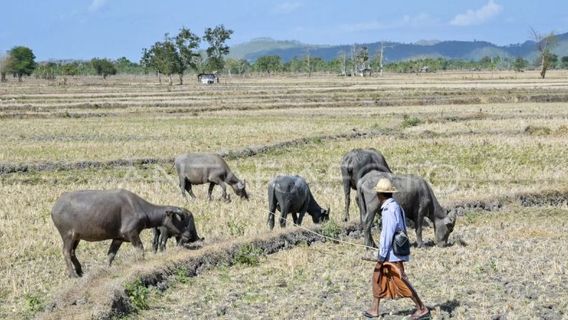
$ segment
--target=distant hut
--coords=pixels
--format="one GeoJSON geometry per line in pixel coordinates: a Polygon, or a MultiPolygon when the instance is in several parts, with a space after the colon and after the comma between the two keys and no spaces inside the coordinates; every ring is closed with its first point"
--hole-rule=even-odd
{"type": "Polygon", "coordinates": [[[210,84],[219,83],[219,77],[214,73],[200,73],[202,74],[198,74],[197,79],[198,79],[198,83],[205,84],[210,84]]]}

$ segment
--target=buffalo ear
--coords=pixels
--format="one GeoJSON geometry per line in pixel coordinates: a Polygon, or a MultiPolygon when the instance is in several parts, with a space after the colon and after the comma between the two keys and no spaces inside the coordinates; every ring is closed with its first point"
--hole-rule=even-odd
{"type": "Polygon", "coordinates": [[[172,218],[174,214],[174,212],[170,210],[167,210],[166,212],[166,216],[170,218],[172,218]]]}

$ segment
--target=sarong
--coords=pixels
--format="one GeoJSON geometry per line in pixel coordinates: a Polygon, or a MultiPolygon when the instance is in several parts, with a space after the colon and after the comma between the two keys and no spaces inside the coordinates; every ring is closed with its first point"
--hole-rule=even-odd
{"type": "Polygon", "coordinates": [[[413,296],[415,291],[409,282],[404,271],[404,266],[402,262],[385,262],[381,265],[379,262],[375,267],[372,279],[372,283],[373,297],[381,299],[386,298],[395,299],[413,296]]]}

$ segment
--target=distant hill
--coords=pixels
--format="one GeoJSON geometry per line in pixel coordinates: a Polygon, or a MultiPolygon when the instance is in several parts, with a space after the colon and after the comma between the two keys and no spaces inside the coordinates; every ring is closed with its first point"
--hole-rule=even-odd
{"type": "MultiPolygon", "coordinates": [[[[385,49],[385,61],[390,62],[417,58],[434,57],[441,57],[451,59],[457,59],[478,60],[486,56],[521,57],[532,60],[536,55],[536,42],[527,40],[523,43],[500,46],[484,41],[450,41],[422,40],[415,43],[407,43],[389,42],[384,44],[390,48],[385,49]]],[[[231,57],[253,61],[262,56],[269,55],[279,55],[285,62],[297,57],[305,56],[308,49],[311,55],[319,57],[325,60],[336,59],[341,52],[350,53],[353,45],[312,45],[294,41],[282,41],[269,38],[259,38],[231,47],[231,57]]],[[[568,33],[557,35],[558,43],[553,51],[559,56],[568,56],[568,33]]],[[[380,42],[357,44],[359,46],[367,46],[371,55],[375,55],[380,46],[380,42]]]]}

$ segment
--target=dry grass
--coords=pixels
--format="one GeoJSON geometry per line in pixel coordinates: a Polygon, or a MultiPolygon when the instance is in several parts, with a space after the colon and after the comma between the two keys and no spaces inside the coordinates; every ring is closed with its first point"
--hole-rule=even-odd
{"type": "MultiPolygon", "coordinates": [[[[545,208],[512,209],[494,214],[469,212],[460,222],[452,238],[460,238],[467,246],[456,244],[448,248],[414,249],[411,262],[406,265],[409,278],[427,305],[431,308],[434,319],[489,319],[498,316],[515,319],[562,319],[568,316],[568,262],[565,258],[568,249],[564,244],[568,239],[568,209],[545,208]]],[[[140,313],[132,319],[160,319],[164,318],[189,319],[232,319],[236,318],[259,319],[357,319],[371,301],[370,280],[373,264],[361,261],[362,251],[346,245],[316,244],[282,252],[266,257],[260,266],[237,265],[206,272],[198,277],[189,279],[173,279],[174,287],[162,293],[155,288],[151,289],[149,310],[140,313]]],[[[413,302],[405,300],[383,302],[381,310],[384,319],[398,319],[413,312],[413,302]]]]}
{"type": "MultiPolygon", "coordinates": [[[[411,76],[390,75],[384,79],[338,79],[334,77],[245,79],[229,79],[223,86],[203,87],[192,84],[169,91],[143,78],[135,78],[132,85],[124,85],[118,77],[106,83],[99,79],[80,78],[71,87],[50,86],[40,82],[1,86],[0,109],[9,102],[12,112],[20,107],[27,112],[46,103],[47,113],[65,110],[67,103],[88,103],[81,112],[101,112],[92,105],[118,99],[128,108],[102,118],[1,119],[0,136],[5,143],[0,145],[0,163],[37,163],[56,160],[67,161],[154,157],[167,158],[186,151],[235,149],[252,145],[269,144],[290,139],[361,130],[381,129],[386,135],[373,138],[319,142],[275,151],[229,162],[241,178],[247,178],[253,196],[250,202],[239,201],[233,194],[233,203],[205,201],[206,186],[194,187],[199,200],[187,203],[180,197],[171,166],[148,165],[143,167],[20,173],[0,176],[0,281],[0,318],[19,318],[31,315],[58,290],[73,285],[73,281],[66,279],[60,250],[61,242],[48,214],[59,193],[69,190],[127,188],[156,203],[185,206],[195,213],[199,232],[211,244],[217,241],[258,235],[266,232],[266,182],[278,173],[298,173],[307,178],[318,201],[332,207],[332,215],[337,221],[342,214],[343,202],[338,166],[341,156],[351,148],[372,146],[382,151],[395,172],[420,174],[430,180],[442,202],[497,196],[513,192],[567,188],[565,119],[568,115],[565,103],[495,103],[468,105],[405,106],[404,102],[431,96],[478,96],[506,94],[516,86],[526,95],[561,92],[568,84],[563,75],[554,74],[544,82],[530,80],[527,75],[505,74],[479,74],[477,78],[467,74],[446,74],[411,76]],[[214,106],[195,115],[184,111],[174,114],[160,113],[161,107],[136,106],[147,98],[172,99],[191,109],[194,101],[214,106]],[[529,126],[550,128],[551,135],[533,135],[524,131],[529,126]],[[419,125],[406,128],[401,126],[405,114],[421,119],[419,125]],[[400,107],[378,107],[375,99],[387,101],[403,99],[400,107]],[[231,107],[224,110],[215,110],[214,104],[226,98],[231,107]],[[238,110],[248,106],[260,106],[261,110],[238,110]],[[129,114],[131,101],[135,112],[129,114]]],[[[81,243],[77,254],[88,273],[104,269],[104,257],[109,243],[81,243]]],[[[118,268],[126,268],[135,261],[135,250],[125,244],[116,260],[118,268]]],[[[527,223],[517,229],[517,236],[532,235],[549,239],[551,235],[527,223]]],[[[432,249],[417,252],[416,261],[424,261],[433,252],[442,257],[451,257],[450,253],[432,249]]],[[[149,232],[143,232],[143,242],[150,247],[149,232]]],[[[358,214],[353,203],[351,216],[354,221],[358,214]]],[[[494,217],[489,228],[495,228],[499,216],[494,217]]],[[[469,254],[470,248],[451,247],[469,254]]],[[[146,263],[155,263],[161,257],[151,257],[146,263]]],[[[428,300],[443,304],[441,297],[428,300]]],[[[366,299],[366,291],[360,289],[360,297],[366,299]]]]}

